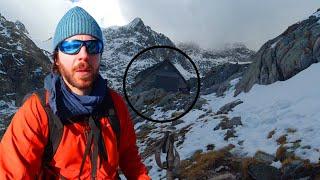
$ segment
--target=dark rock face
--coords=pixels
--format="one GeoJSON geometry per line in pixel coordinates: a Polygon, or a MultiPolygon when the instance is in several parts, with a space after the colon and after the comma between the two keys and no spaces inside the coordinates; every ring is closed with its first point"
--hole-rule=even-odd
{"type": "Polygon", "coordinates": [[[236,86],[236,90],[235,95],[237,95],[241,92],[248,92],[254,84],[270,84],[279,81],[283,81],[288,79],[305,69],[314,63],[319,62],[320,55],[319,48],[319,40],[317,40],[320,33],[320,25],[318,22],[320,17],[310,16],[309,18],[291,26],[283,33],[277,37],[265,43],[255,55],[251,59],[252,63],[241,80],[236,86]]]}
{"type": "Polygon", "coordinates": [[[267,164],[261,163],[256,163],[258,164],[253,164],[249,165],[248,172],[249,175],[254,179],[267,180],[271,180],[271,179],[275,180],[278,179],[280,180],[281,178],[281,171],[274,167],[266,165],[267,164]]]}
{"type": "Polygon", "coordinates": [[[22,23],[18,21],[14,23],[6,20],[0,13],[0,82],[1,86],[0,91],[0,138],[1,138],[6,128],[9,124],[13,116],[12,115],[16,110],[16,106],[18,107],[22,101],[23,97],[29,92],[39,88],[43,87],[43,80],[45,76],[50,70],[51,63],[48,57],[34,43],[28,36],[28,32],[22,23]]]}
{"type": "Polygon", "coordinates": [[[208,94],[216,92],[218,96],[221,96],[229,87],[230,86],[229,81],[236,78],[241,77],[243,74],[247,69],[250,64],[243,64],[235,63],[237,64],[229,63],[224,63],[226,64],[219,65],[212,68],[201,80],[203,82],[201,87],[202,89],[202,94],[208,94]]]}
{"type": "Polygon", "coordinates": [[[43,81],[44,77],[50,70],[50,61],[46,55],[44,55],[43,51],[37,47],[31,39],[26,35],[27,31],[22,23],[18,22],[14,23],[6,20],[3,16],[0,15],[0,81],[1,85],[0,94],[0,100],[8,101],[15,100],[18,106],[23,97],[26,93],[38,88],[43,87],[43,81]]]}

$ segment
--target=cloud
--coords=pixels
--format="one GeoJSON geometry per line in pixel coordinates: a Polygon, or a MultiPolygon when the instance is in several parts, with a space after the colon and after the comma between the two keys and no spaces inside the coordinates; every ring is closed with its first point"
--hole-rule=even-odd
{"type": "Polygon", "coordinates": [[[72,5],[76,5],[82,7],[88,11],[96,20],[99,24],[100,26],[104,27],[108,27],[114,25],[124,25],[127,23],[121,14],[119,5],[118,0],[78,0],[78,2],[77,2],[72,5]]]}
{"type": "Polygon", "coordinates": [[[113,25],[123,25],[127,23],[122,16],[120,10],[117,0],[27,0],[23,1],[19,0],[0,0],[0,13],[6,18],[11,21],[19,20],[25,25],[30,34],[33,39],[41,40],[45,40],[53,36],[55,28],[57,24],[60,19],[68,10],[74,6],[78,6],[82,7],[88,11],[96,20],[102,27],[105,27],[113,25]]]}
{"type": "Polygon", "coordinates": [[[153,29],[166,35],[175,42],[186,42],[190,41],[198,43],[201,46],[207,48],[218,48],[222,47],[228,43],[239,42],[244,42],[248,47],[256,50],[265,42],[270,39],[275,37],[284,31],[290,25],[306,18],[314,12],[320,5],[320,1],[316,0],[270,0],[266,1],[256,0],[203,0],[199,1],[191,0],[178,0],[174,1],[170,0],[153,1],[147,0],[44,0],[0,0],[0,13],[8,19],[12,21],[19,20],[24,23],[32,38],[45,40],[52,36],[56,25],[65,12],[73,6],[78,5],[85,8],[98,22],[101,26],[105,27],[113,25],[123,25],[131,21],[136,17],[141,17],[145,23],[153,29]]]}
{"type": "Polygon", "coordinates": [[[306,18],[319,8],[320,2],[316,0],[310,0],[307,2],[303,0],[270,0],[266,1],[256,0],[203,0],[199,1],[185,0],[174,1],[170,0],[153,1],[147,0],[120,0],[120,6],[122,9],[122,13],[127,20],[131,20],[135,17],[141,17],[148,26],[168,36],[175,41],[192,41],[198,43],[203,47],[210,48],[219,48],[228,43],[239,42],[243,42],[249,47],[256,50],[265,42],[270,39],[275,37],[284,31],[290,25],[306,18]]]}
{"type": "Polygon", "coordinates": [[[45,40],[52,36],[55,27],[58,22],[59,18],[61,18],[65,12],[69,9],[72,3],[66,0],[29,0],[25,1],[17,0],[0,0],[0,12],[7,20],[14,21],[19,20],[25,25],[31,36],[41,39],[45,40]]]}

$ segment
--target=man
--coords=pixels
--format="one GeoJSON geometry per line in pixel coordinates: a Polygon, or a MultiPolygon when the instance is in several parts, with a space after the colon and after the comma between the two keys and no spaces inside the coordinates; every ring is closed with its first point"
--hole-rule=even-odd
{"type": "Polygon", "coordinates": [[[128,179],[150,179],[138,153],[134,129],[126,106],[122,98],[115,92],[107,88],[105,80],[99,75],[99,68],[103,46],[103,38],[101,30],[96,21],[83,9],[79,7],[74,7],[65,14],[57,25],[53,40],[54,54],[53,72],[45,78],[45,108],[38,94],[34,93],[26,99],[13,118],[1,141],[0,148],[0,179],[86,179],[117,179],[118,166],[128,179]],[[53,136],[60,134],[49,127],[52,120],[49,111],[54,115],[63,126],[60,140],[56,150],[50,149],[53,157],[47,162],[43,161],[49,155],[44,151],[48,147],[54,147],[53,136]],[[114,112],[119,125],[120,133],[119,138],[111,123],[112,118],[103,113],[108,97],[113,102],[114,112]]]}

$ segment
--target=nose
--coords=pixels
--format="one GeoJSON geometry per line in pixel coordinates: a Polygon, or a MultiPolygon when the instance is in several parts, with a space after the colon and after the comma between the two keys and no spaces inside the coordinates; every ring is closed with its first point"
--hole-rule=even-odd
{"type": "Polygon", "coordinates": [[[78,54],[77,55],[80,61],[81,60],[88,60],[89,58],[89,54],[88,54],[85,46],[82,46],[78,54]]]}

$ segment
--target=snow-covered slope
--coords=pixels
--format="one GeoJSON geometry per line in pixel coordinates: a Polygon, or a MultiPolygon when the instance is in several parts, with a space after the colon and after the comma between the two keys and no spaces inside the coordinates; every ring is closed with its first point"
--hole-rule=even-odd
{"type": "Polygon", "coordinates": [[[237,99],[241,99],[244,103],[239,105],[230,113],[230,117],[241,116],[243,127],[238,127],[236,135],[238,136],[237,141],[244,140],[243,147],[243,152],[253,155],[259,149],[274,155],[276,150],[279,146],[276,141],[281,135],[286,135],[287,139],[287,146],[291,147],[295,141],[300,140],[300,146],[293,151],[300,157],[309,159],[313,162],[318,162],[320,155],[319,153],[320,141],[318,134],[320,126],[320,113],[319,109],[320,105],[320,85],[317,84],[320,70],[320,63],[317,63],[297,75],[286,81],[278,82],[267,86],[263,85],[255,85],[249,93],[243,93],[234,98],[231,91],[226,97],[215,99],[212,95],[205,98],[211,99],[210,106],[215,110],[222,104],[237,99]],[[269,132],[275,130],[275,134],[269,140],[267,137],[269,132]],[[311,147],[303,148],[307,146],[311,147]]]}
{"type": "MultiPolygon", "coordinates": [[[[188,130],[181,145],[177,143],[183,139],[181,135],[176,142],[182,160],[190,157],[195,151],[200,150],[207,151],[206,147],[210,144],[214,144],[216,150],[231,144],[235,145],[233,152],[241,156],[252,156],[259,150],[275,155],[280,145],[277,141],[281,136],[286,136],[283,146],[303,159],[308,159],[312,162],[318,162],[319,158],[320,137],[318,136],[320,129],[320,113],[319,109],[320,105],[320,85],[317,84],[320,70],[320,63],[312,65],[287,81],[277,82],[270,85],[254,85],[252,89],[249,93],[243,93],[233,98],[234,86],[240,79],[236,79],[231,82],[232,86],[224,97],[217,97],[213,94],[206,95],[201,97],[207,100],[207,104],[198,109],[194,109],[181,119],[183,123],[176,125],[176,133],[181,133],[183,128],[187,128],[188,130]],[[241,117],[242,125],[234,128],[235,132],[235,136],[225,140],[225,133],[229,130],[216,129],[220,122],[224,117],[241,117]],[[223,105],[239,99],[244,102],[235,107],[231,113],[216,115],[216,113],[223,105]]],[[[160,171],[154,160],[154,156],[150,156],[144,162],[151,167],[150,173],[153,179],[158,179],[165,176],[165,171],[160,171]]],[[[155,141],[160,139],[163,135],[164,125],[154,125],[156,128],[152,130],[149,136],[149,140],[155,141]]],[[[144,142],[152,142],[144,139],[142,144],[139,140],[141,153],[149,147],[144,142]]],[[[136,124],[137,129],[143,124],[136,124]]]]}

